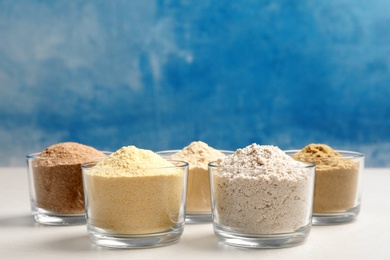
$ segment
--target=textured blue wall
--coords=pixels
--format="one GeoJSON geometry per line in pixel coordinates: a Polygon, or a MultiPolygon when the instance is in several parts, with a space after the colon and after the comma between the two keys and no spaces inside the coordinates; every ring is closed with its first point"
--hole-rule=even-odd
{"type": "Polygon", "coordinates": [[[75,141],[93,146],[99,149],[112,150],[131,144],[152,150],[179,149],[195,140],[202,140],[217,148],[236,149],[253,143],[278,145],[281,149],[300,148],[311,142],[326,143],[338,149],[356,150],[367,154],[366,166],[390,167],[390,0],[363,1],[349,0],[336,0],[210,1],[11,1],[0,1],[0,166],[23,165],[26,154],[42,150],[49,145],[63,141],[75,141]]]}

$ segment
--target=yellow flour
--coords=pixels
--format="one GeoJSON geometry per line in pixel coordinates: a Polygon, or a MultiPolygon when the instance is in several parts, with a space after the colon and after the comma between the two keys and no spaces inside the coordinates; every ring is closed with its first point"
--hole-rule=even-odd
{"type": "Polygon", "coordinates": [[[210,192],[210,184],[208,170],[208,163],[224,156],[223,153],[209,146],[206,143],[199,141],[191,143],[180,151],[173,155],[171,159],[187,161],[189,164],[189,171],[187,187],[186,213],[208,213],[211,211],[210,192]]]}
{"type": "Polygon", "coordinates": [[[312,162],[316,164],[316,172],[314,198],[313,213],[330,213],[343,212],[356,206],[357,198],[358,181],[359,173],[359,165],[351,160],[343,157],[337,152],[327,145],[323,144],[310,144],[302,149],[301,151],[293,155],[294,158],[298,160],[312,162]]]}
{"type": "Polygon", "coordinates": [[[109,175],[110,177],[119,176],[135,176],[152,175],[156,174],[159,175],[163,173],[158,169],[154,168],[170,167],[174,167],[173,164],[150,150],[140,149],[134,146],[126,146],[128,147],[123,147],[109,156],[103,160],[97,163],[95,167],[100,169],[94,175],[109,175]]]}
{"type": "Polygon", "coordinates": [[[128,146],[120,149],[103,160],[87,171],[86,178],[88,197],[88,210],[89,224],[114,232],[124,234],[143,234],[161,232],[171,229],[178,223],[182,201],[184,176],[183,170],[176,167],[171,163],[160,156],[148,150],[139,149],[134,146],[128,146]]]}

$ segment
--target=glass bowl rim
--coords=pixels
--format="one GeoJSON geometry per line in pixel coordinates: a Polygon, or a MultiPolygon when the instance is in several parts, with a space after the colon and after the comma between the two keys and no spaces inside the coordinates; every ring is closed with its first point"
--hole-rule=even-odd
{"type": "MultiPolygon", "coordinates": [[[[158,154],[163,153],[176,153],[180,151],[182,151],[182,149],[174,149],[170,150],[161,150],[154,152],[158,154]]],[[[229,154],[231,153],[232,154],[236,152],[234,150],[230,150],[214,149],[223,153],[229,153],[229,154]]]]}
{"type": "MultiPolygon", "coordinates": [[[[250,171],[267,170],[267,168],[266,167],[254,168],[249,168],[233,166],[222,166],[214,164],[218,161],[213,161],[209,163],[208,164],[208,168],[211,169],[218,169],[235,170],[246,171],[250,171]]],[[[298,166],[284,167],[277,168],[275,169],[282,170],[303,169],[315,169],[316,167],[315,163],[302,161],[297,161],[305,165],[298,166]]],[[[273,170],[272,168],[268,170],[273,170]]]]}
{"type": "MultiPolygon", "coordinates": [[[[321,160],[323,159],[325,160],[335,158],[356,159],[354,158],[364,158],[365,156],[364,154],[359,152],[346,150],[333,150],[336,152],[340,154],[341,156],[322,157],[303,156],[298,157],[300,158],[321,160]]],[[[301,151],[302,150],[295,149],[292,149],[288,150],[283,150],[286,154],[289,153],[296,153],[301,151]]]]}
{"type": "MultiPolygon", "coordinates": [[[[179,165],[167,166],[157,167],[153,167],[141,169],[139,169],[135,167],[130,168],[112,167],[97,167],[94,169],[102,169],[106,170],[108,169],[127,170],[135,170],[133,169],[139,170],[143,170],[147,171],[149,170],[168,169],[183,168],[187,168],[189,167],[189,163],[185,161],[177,160],[168,160],[166,161],[172,162],[176,162],[180,163],[179,165]]],[[[91,161],[87,162],[81,164],[82,169],[89,169],[94,168],[97,162],[98,162],[96,159],[95,161],[91,161]]]]}
{"type": "MultiPolygon", "coordinates": [[[[62,158],[58,158],[42,157],[38,155],[42,152],[36,152],[34,153],[33,153],[26,155],[26,159],[30,159],[47,160],[61,160],[74,159],[78,159],[76,158],[68,157],[62,158]]],[[[106,156],[112,153],[111,151],[105,151],[97,150],[105,154],[106,156]]],[[[93,158],[106,158],[103,156],[90,156],[93,158]]]]}

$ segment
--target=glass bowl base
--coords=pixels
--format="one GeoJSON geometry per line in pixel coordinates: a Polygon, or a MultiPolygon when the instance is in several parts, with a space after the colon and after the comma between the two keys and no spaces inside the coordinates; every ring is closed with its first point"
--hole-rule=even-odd
{"type": "Polygon", "coordinates": [[[45,210],[37,207],[33,207],[32,209],[32,213],[35,219],[39,224],[55,226],[64,226],[79,225],[83,225],[86,223],[86,219],[84,214],[58,214],[54,212],[48,211],[45,210]]]}
{"type": "Polygon", "coordinates": [[[292,233],[274,234],[269,235],[265,235],[243,234],[233,233],[225,229],[221,225],[214,224],[214,232],[217,237],[219,241],[225,244],[238,247],[255,248],[280,248],[291,247],[303,244],[310,232],[311,225],[309,224],[292,233]]]}
{"type": "Polygon", "coordinates": [[[360,212],[360,205],[357,206],[344,212],[336,213],[313,213],[312,220],[312,224],[315,225],[333,225],[342,224],[354,221],[360,212]]]}
{"type": "Polygon", "coordinates": [[[185,219],[185,223],[188,224],[204,223],[208,223],[212,222],[212,217],[211,213],[205,214],[188,214],[187,212],[185,219]]]}
{"type": "Polygon", "coordinates": [[[166,232],[154,233],[151,234],[137,235],[119,234],[106,231],[106,230],[95,227],[91,225],[87,225],[88,233],[89,236],[92,241],[99,246],[115,248],[146,248],[159,247],[169,245],[178,242],[184,230],[184,226],[176,227],[176,228],[166,232]]]}

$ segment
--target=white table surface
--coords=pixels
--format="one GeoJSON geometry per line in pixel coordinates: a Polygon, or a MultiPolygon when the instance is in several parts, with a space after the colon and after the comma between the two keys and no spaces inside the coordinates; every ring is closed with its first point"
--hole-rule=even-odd
{"type": "Polygon", "coordinates": [[[30,210],[26,168],[0,168],[0,259],[54,259],[58,260],[65,259],[171,259],[178,257],[185,259],[317,259],[390,259],[390,169],[379,169],[373,168],[365,169],[363,181],[363,197],[362,210],[357,220],[349,224],[329,226],[313,226],[310,235],[304,244],[294,247],[282,249],[247,249],[228,246],[218,243],[214,234],[211,224],[198,224],[186,225],[183,235],[178,243],[160,248],[140,249],[112,249],[96,246],[88,239],[85,225],[60,227],[56,226],[45,226],[36,224],[30,212],[30,210]]]}

